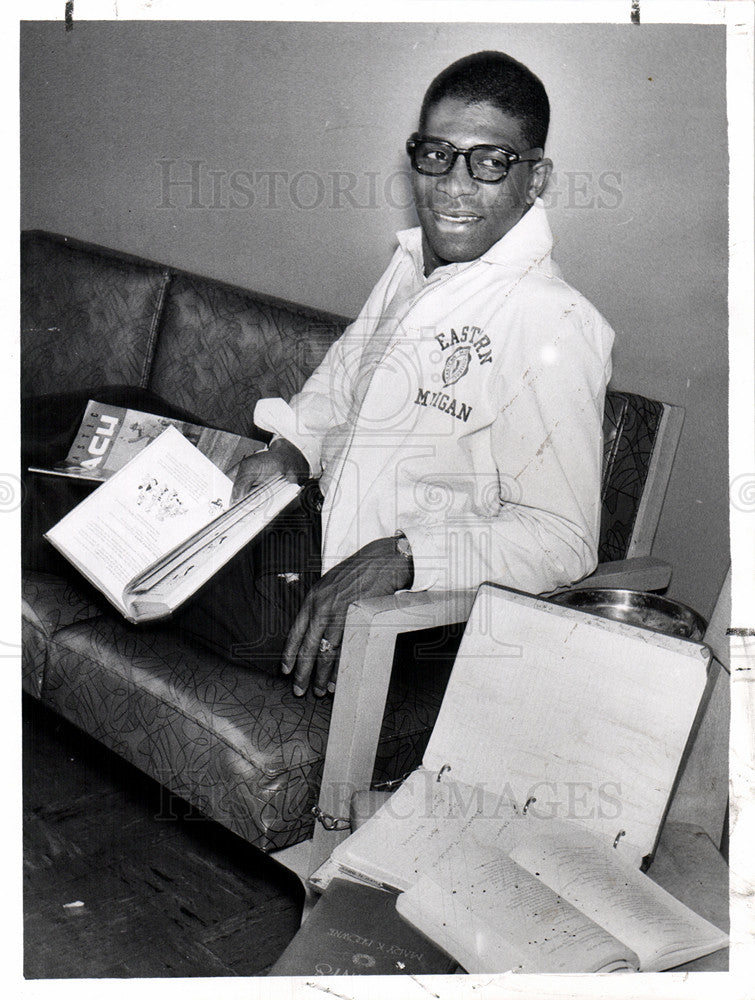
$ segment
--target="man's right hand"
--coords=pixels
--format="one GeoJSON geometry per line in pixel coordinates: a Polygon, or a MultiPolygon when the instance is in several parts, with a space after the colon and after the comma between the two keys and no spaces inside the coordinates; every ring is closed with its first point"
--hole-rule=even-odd
{"type": "Polygon", "coordinates": [[[235,503],[257,486],[282,476],[292,482],[303,484],[310,476],[309,465],[301,451],[289,441],[283,438],[278,438],[266,449],[255,453],[242,460],[237,466],[231,500],[235,503]]]}

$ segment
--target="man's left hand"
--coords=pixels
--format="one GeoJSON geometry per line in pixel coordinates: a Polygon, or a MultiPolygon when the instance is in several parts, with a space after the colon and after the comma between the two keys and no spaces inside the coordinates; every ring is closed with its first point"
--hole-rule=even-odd
{"type": "MultiPolygon", "coordinates": [[[[347,611],[350,604],[363,599],[392,594],[411,585],[413,578],[413,565],[410,552],[399,551],[396,537],[375,539],[328,571],[309,591],[288,636],[282,659],[282,669],[285,674],[293,673],[293,692],[298,696],[303,696],[311,680],[314,694],[319,697],[332,690],[347,611]]],[[[402,539],[403,549],[407,549],[406,539],[402,539]]]]}

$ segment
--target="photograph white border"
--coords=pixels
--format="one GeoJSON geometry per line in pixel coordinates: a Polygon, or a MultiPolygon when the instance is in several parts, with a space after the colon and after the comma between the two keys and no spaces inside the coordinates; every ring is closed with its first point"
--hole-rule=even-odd
{"type": "MultiPolygon", "coordinates": [[[[337,996],[353,998],[390,996],[495,997],[579,998],[584,997],[747,998],[755,980],[755,910],[752,899],[755,882],[755,749],[755,690],[752,673],[755,657],[755,611],[755,366],[753,294],[753,18],[755,7],[750,0],[720,2],[643,0],[638,6],[641,23],[726,24],[727,37],[727,99],[730,152],[730,194],[729,211],[730,483],[749,503],[730,505],[733,585],[732,642],[731,840],[731,972],[600,977],[515,976],[477,977],[427,977],[418,981],[362,977],[283,980],[255,979],[23,981],[21,973],[20,690],[13,660],[20,656],[20,604],[18,582],[13,570],[20,562],[18,519],[11,509],[18,478],[19,299],[18,240],[19,200],[18,100],[19,20],[65,20],[65,0],[29,0],[18,8],[15,21],[5,16],[2,61],[4,69],[4,233],[0,287],[6,346],[0,373],[0,391],[3,402],[3,462],[0,474],[0,503],[11,516],[0,518],[0,550],[5,556],[0,651],[3,657],[3,752],[9,779],[5,786],[4,888],[3,965],[5,981],[15,996],[115,996],[156,991],[161,997],[206,998],[209,994],[245,998],[337,996]]],[[[346,3],[268,5],[217,0],[211,5],[179,0],[74,0],[73,20],[207,20],[222,20],[570,23],[626,23],[635,5],[628,0],[543,0],[472,0],[468,2],[421,0],[382,3],[358,12],[346,3]]]]}

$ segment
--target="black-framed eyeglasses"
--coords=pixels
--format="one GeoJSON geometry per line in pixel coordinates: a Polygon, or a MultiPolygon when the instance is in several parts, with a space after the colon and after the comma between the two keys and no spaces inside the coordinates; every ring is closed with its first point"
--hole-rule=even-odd
{"type": "Polygon", "coordinates": [[[448,141],[432,137],[422,137],[415,133],[407,140],[406,147],[413,169],[421,174],[431,176],[443,176],[452,170],[459,155],[464,156],[470,177],[484,183],[499,183],[505,179],[512,165],[521,162],[536,162],[542,159],[543,150],[539,148],[528,150],[521,154],[493,145],[481,144],[465,149],[459,149],[448,141]],[[528,154],[538,153],[535,157],[528,154]]]}

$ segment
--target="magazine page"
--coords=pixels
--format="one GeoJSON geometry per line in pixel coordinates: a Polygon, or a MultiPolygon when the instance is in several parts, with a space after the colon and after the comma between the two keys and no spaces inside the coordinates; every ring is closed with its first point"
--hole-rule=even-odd
{"type": "Polygon", "coordinates": [[[87,406],[75,439],[65,459],[52,469],[32,469],[36,471],[100,481],[107,480],[155,440],[169,427],[174,427],[222,471],[233,476],[233,471],[242,459],[264,447],[262,442],[225,431],[213,429],[189,422],[90,400],[87,406]]]}

